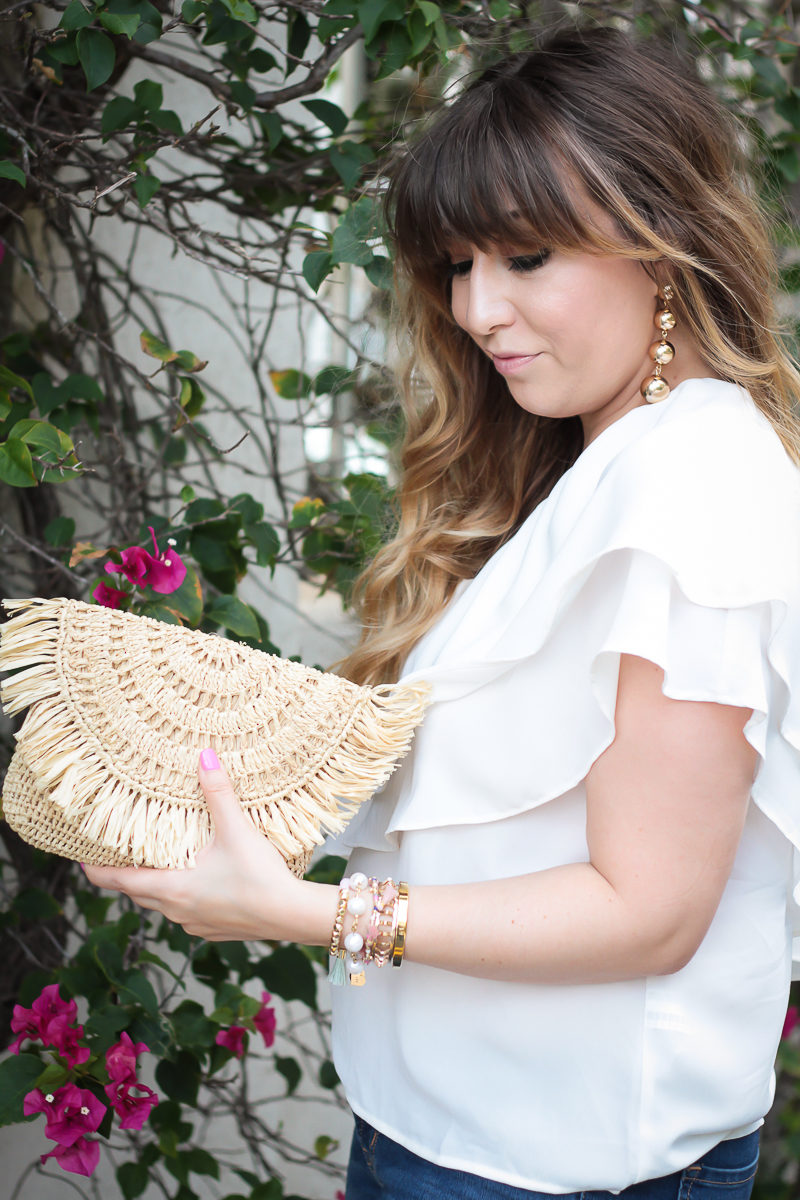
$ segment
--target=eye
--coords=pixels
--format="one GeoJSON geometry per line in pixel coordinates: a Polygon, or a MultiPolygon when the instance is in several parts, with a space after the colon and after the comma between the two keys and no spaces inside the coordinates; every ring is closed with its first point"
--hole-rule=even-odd
{"type": "Polygon", "coordinates": [[[445,265],[445,274],[448,279],[456,277],[460,277],[468,275],[472,265],[472,259],[467,259],[456,262],[452,262],[445,265]]]}
{"type": "Polygon", "coordinates": [[[548,249],[544,249],[533,255],[513,256],[509,258],[510,269],[516,272],[523,273],[534,270],[544,265],[551,256],[552,251],[548,249]]]}

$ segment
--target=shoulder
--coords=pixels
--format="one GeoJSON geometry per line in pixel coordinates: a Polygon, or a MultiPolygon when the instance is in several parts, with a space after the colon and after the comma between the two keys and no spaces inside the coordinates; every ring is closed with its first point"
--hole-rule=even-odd
{"type": "Polygon", "coordinates": [[[607,548],[621,547],[642,549],[669,564],[679,582],[693,595],[707,603],[746,603],[764,594],[799,594],[800,471],[789,456],[773,426],[744,390],[721,380],[687,380],[664,403],[664,409],[608,463],[594,499],[604,518],[601,534],[607,548]]]}
{"type": "Polygon", "coordinates": [[[670,499],[670,507],[679,511],[691,500],[699,503],[697,518],[728,503],[738,513],[750,505],[764,512],[786,506],[800,507],[800,471],[788,454],[772,424],[742,387],[717,379],[691,379],[680,385],[664,403],[664,411],[653,426],[627,446],[610,466],[609,473],[617,487],[633,491],[641,504],[670,499]]]}

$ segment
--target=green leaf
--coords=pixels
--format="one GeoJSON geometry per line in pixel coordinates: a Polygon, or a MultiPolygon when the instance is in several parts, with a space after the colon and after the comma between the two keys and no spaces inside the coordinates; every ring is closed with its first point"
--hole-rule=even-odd
{"type": "Polygon", "coordinates": [[[255,616],[250,608],[235,596],[222,595],[215,598],[206,612],[207,618],[242,637],[258,639],[259,635],[259,628],[255,616]]]}
{"type": "Polygon", "coordinates": [[[76,43],[79,60],[85,74],[87,85],[87,91],[92,91],[106,82],[112,73],[115,62],[115,52],[113,43],[107,35],[97,30],[84,28],[78,32],[76,43]]]}
{"type": "Polygon", "coordinates": [[[338,394],[352,387],[355,381],[354,373],[347,367],[336,364],[332,364],[320,370],[314,379],[313,388],[316,395],[331,393],[338,394]]]}
{"type": "Polygon", "coordinates": [[[191,625],[196,626],[200,621],[203,611],[203,597],[202,588],[197,573],[190,565],[186,564],[187,568],[186,576],[179,589],[167,595],[164,602],[168,607],[177,611],[191,625]]]}
{"type": "Polygon", "coordinates": [[[203,370],[208,364],[208,360],[202,360],[190,350],[179,350],[176,355],[177,361],[184,370],[190,373],[195,373],[203,370]]]}
{"type": "Polygon", "coordinates": [[[358,265],[365,266],[372,261],[374,254],[373,248],[366,243],[376,238],[380,232],[375,204],[370,197],[362,197],[345,212],[333,234],[331,249],[335,262],[349,262],[358,265]]]}
{"type": "Polygon", "coordinates": [[[75,519],[61,516],[56,518],[48,523],[43,531],[45,540],[54,547],[64,547],[70,545],[74,537],[75,531],[75,519]]]}
{"type": "Polygon", "coordinates": [[[35,486],[37,482],[33,469],[33,465],[30,451],[23,441],[16,439],[10,439],[0,445],[0,480],[14,487],[28,487],[35,486]]]}
{"type": "Polygon", "coordinates": [[[320,1135],[315,1139],[314,1146],[314,1152],[318,1159],[324,1160],[334,1150],[339,1147],[339,1141],[327,1135],[320,1135]]]}
{"type": "Polygon", "coordinates": [[[261,979],[267,990],[286,1000],[298,999],[310,1007],[316,1009],[316,976],[309,960],[297,946],[280,946],[254,966],[253,975],[261,979]]]}
{"type": "Polygon", "coordinates": [[[92,24],[93,18],[82,3],[78,0],[71,0],[64,12],[59,23],[59,28],[68,31],[78,30],[86,27],[92,24]]]}
{"type": "Polygon", "coordinates": [[[223,5],[235,20],[248,22],[252,24],[257,22],[258,18],[258,13],[249,0],[222,0],[223,5]]]}
{"type": "MultiPolygon", "coordinates": [[[[432,25],[441,15],[441,10],[438,5],[427,0],[417,0],[417,8],[423,15],[427,24],[432,25]]],[[[509,9],[508,4],[508,0],[501,0],[506,6],[506,16],[509,9]]],[[[489,5],[492,11],[492,15],[497,16],[494,12],[494,5],[489,5]]]]}
{"type": "Polygon", "coordinates": [[[16,422],[9,432],[9,438],[22,440],[26,445],[58,455],[71,449],[72,443],[67,438],[68,446],[61,440],[67,437],[49,423],[28,419],[16,422]]]}
{"type": "Polygon", "coordinates": [[[274,1060],[275,1069],[283,1076],[287,1084],[287,1096],[291,1096],[296,1089],[302,1077],[302,1072],[297,1060],[292,1057],[282,1057],[276,1056],[274,1060]]]}
{"type": "Polygon", "coordinates": [[[7,393],[12,388],[19,388],[26,392],[30,399],[34,400],[34,392],[31,383],[21,376],[12,371],[7,367],[0,365],[0,391],[7,393]]]}
{"type": "Polygon", "coordinates": [[[124,1200],[134,1200],[144,1192],[149,1182],[149,1171],[143,1163],[136,1161],[130,1161],[122,1164],[116,1169],[116,1179],[122,1193],[124,1200]]]}
{"type": "Polygon", "coordinates": [[[126,36],[132,38],[142,20],[138,13],[121,13],[101,12],[99,18],[101,24],[113,34],[126,36]]]}
{"type": "Polygon", "coordinates": [[[143,113],[149,113],[160,110],[163,105],[163,86],[154,80],[146,79],[138,82],[134,87],[135,103],[143,113]]]}
{"type": "Polygon", "coordinates": [[[219,1179],[219,1166],[217,1160],[207,1151],[199,1147],[193,1147],[184,1152],[184,1159],[190,1172],[200,1175],[209,1176],[215,1179],[219,1179]]]}
{"type": "Polygon", "coordinates": [[[318,1080],[321,1086],[326,1089],[331,1090],[338,1086],[339,1082],[339,1078],[333,1063],[330,1059],[325,1059],[322,1063],[319,1069],[318,1080]]]}
{"type": "Polygon", "coordinates": [[[176,1042],[181,1046],[190,1049],[205,1050],[214,1043],[217,1026],[208,1019],[202,1006],[194,1000],[184,1000],[169,1016],[174,1032],[176,1042]]]}
{"type": "Polygon", "coordinates": [[[310,376],[295,369],[287,369],[282,371],[274,370],[269,372],[272,383],[278,395],[286,399],[306,398],[310,393],[312,388],[312,381],[310,376]]]}
{"type": "Polygon", "coordinates": [[[119,997],[122,1004],[140,1004],[150,1016],[157,1016],[160,1011],[159,1002],[151,983],[142,972],[134,970],[126,975],[124,983],[119,989],[119,997]]]}
{"type": "Polygon", "coordinates": [[[22,1108],[24,1096],[33,1089],[43,1069],[42,1061],[37,1055],[22,1053],[18,1055],[11,1055],[0,1063],[0,1126],[24,1120],[22,1108]]]}
{"type": "Polygon", "coordinates": [[[357,15],[364,31],[365,40],[368,44],[373,38],[382,24],[388,20],[402,20],[405,15],[405,6],[397,0],[362,0],[357,6],[357,15]]]}
{"type": "Polygon", "coordinates": [[[252,543],[256,550],[256,560],[259,567],[273,567],[280,548],[279,536],[271,524],[262,521],[257,523],[244,525],[244,536],[252,543]]]}
{"type": "Polygon", "coordinates": [[[391,290],[393,286],[393,265],[390,259],[383,256],[375,255],[365,268],[365,273],[369,281],[377,288],[384,290],[391,290]]]}
{"type": "Polygon", "coordinates": [[[302,269],[303,276],[311,289],[316,293],[333,268],[333,256],[328,250],[316,250],[307,254],[304,259],[302,269]]]}
{"type": "Polygon", "coordinates": [[[13,904],[14,909],[23,917],[30,920],[46,920],[59,915],[62,911],[61,906],[51,894],[39,888],[24,888],[15,898],[13,904]]]}
{"type": "Polygon", "coordinates": [[[174,361],[177,357],[177,352],[171,349],[162,341],[153,334],[146,330],[140,331],[140,345],[142,350],[147,354],[165,363],[174,361]]]}
{"type": "Polygon", "coordinates": [[[192,23],[206,10],[206,4],[201,0],[183,0],[181,11],[182,19],[188,23],[192,23]]]}
{"type": "Polygon", "coordinates": [[[285,77],[289,76],[299,64],[297,60],[302,60],[311,37],[311,28],[305,15],[300,10],[292,10],[289,15],[288,24],[287,54],[285,77]]]}
{"type": "Polygon", "coordinates": [[[139,107],[129,98],[120,96],[112,99],[104,108],[101,119],[101,131],[105,140],[113,132],[125,127],[136,119],[140,112],[139,107]]]}
{"type": "Polygon", "coordinates": [[[335,137],[341,136],[348,124],[350,118],[336,105],[324,99],[315,99],[307,101],[302,101],[302,105],[329,128],[335,137]]]}
{"type": "Polygon", "coordinates": [[[158,1084],[169,1098],[175,1101],[192,1106],[196,1105],[200,1079],[199,1063],[195,1055],[186,1050],[181,1050],[173,1061],[166,1059],[161,1060],[156,1068],[155,1075],[158,1084]]]}
{"type": "Polygon", "coordinates": [[[182,502],[187,504],[195,499],[195,493],[194,488],[189,485],[184,485],[181,489],[179,494],[182,502]]]}
{"type": "Polygon", "coordinates": [[[133,182],[133,189],[140,207],[145,208],[161,186],[161,181],[156,177],[150,173],[146,174],[138,173],[133,182]]]}
{"type": "Polygon", "coordinates": [[[259,123],[266,134],[270,151],[274,150],[283,138],[283,126],[280,118],[277,113],[269,112],[267,113],[260,113],[258,116],[259,123]]]}
{"type": "Polygon", "coordinates": [[[17,166],[9,161],[0,161],[0,177],[11,180],[19,184],[23,187],[26,187],[27,183],[26,177],[23,171],[17,166]]]}
{"type": "Polygon", "coordinates": [[[37,1081],[37,1087],[44,1092],[54,1091],[68,1081],[69,1077],[69,1068],[58,1062],[51,1061],[39,1077],[37,1081]]]}
{"type": "Polygon", "coordinates": [[[209,498],[200,498],[190,503],[184,518],[187,525],[208,521],[217,517],[224,511],[224,506],[221,501],[209,498]]]}

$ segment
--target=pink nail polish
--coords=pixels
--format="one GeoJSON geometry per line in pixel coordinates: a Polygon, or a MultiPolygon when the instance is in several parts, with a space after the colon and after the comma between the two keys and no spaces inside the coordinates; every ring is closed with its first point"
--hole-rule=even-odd
{"type": "Polygon", "coordinates": [[[206,770],[219,770],[221,765],[215,752],[211,747],[203,750],[200,755],[200,765],[206,770]]]}

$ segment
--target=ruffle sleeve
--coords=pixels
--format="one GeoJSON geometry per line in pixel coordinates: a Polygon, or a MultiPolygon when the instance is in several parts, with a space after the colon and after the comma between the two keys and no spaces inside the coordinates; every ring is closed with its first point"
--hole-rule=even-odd
{"type": "Polygon", "coordinates": [[[752,799],[795,847],[795,898],[800,901],[800,474],[769,423],[742,390],[721,381],[693,380],[679,386],[661,408],[635,409],[599,435],[512,539],[458,595],[435,628],[412,652],[404,679],[427,679],[435,696],[410,756],[371,805],[357,817],[345,835],[349,844],[389,848],[400,831],[501,820],[560,797],[580,784],[614,735],[614,715],[620,654],[640,655],[664,668],[664,692],[677,699],[715,701],[753,710],[744,732],[760,757],[752,799]]]}

